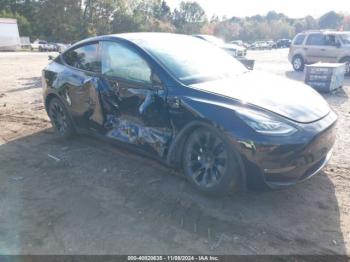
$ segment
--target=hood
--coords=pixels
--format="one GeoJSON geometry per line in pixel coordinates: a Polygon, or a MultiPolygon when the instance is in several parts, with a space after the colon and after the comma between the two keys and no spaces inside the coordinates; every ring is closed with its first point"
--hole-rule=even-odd
{"type": "Polygon", "coordinates": [[[244,51],[247,49],[243,47],[235,44],[225,44],[220,47],[227,49],[232,49],[240,51],[244,51]]]}
{"type": "Polygon", "coordinates": [[[239,100],[243,103],[247,103],[271,111],[294,121],[301,123],[308,123],[316,121],[328,114],[330,110],[328,103],[314,90],[310,87],[302,83],[282,77],[270,74],[259,72],[249,72],[229,79],[206,82],[191,85],[191,87],[239,100]]]}

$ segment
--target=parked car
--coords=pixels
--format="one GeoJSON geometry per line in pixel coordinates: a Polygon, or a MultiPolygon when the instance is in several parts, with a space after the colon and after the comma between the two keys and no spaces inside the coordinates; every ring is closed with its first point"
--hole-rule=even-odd
{"type": "Polygon", "coordinates": [[[319,30],[315,31],[307,31],[296,35],[290,48],[288,57],[293,66],[294,70],[303,72],[305,64],[310,64],[318,62],[333,62],[346,63],[346,75],[350,75],[350,32],[324,31],[319,30]]]}
{"type": "Polygon", "coordinates": [[[289,48],[291,44],[292,41],[289,39],[280,39],[276,41],[276,44],[277,48],[289,48]]]}
{"type": "Polygon", "coordinates": [[[58,135],[65,138],[81,132],[118,142],[183,171],[186,178],[200,191],[211,194],[222,194],[254,184],[271,188],[283,188],[303,181],[318,173],[330,158],[335,138],[335,126],[337,117],[322,97],[310,87],[289,79],[260,72],[249,71],[230,55],[208,43],[190,36],[160,33],[132,33],[94,37],[77,43],[62,53],[42,71],[45,108],[58,135]]]}
{"type": "Polygon", "coordinates": [[[249,44],[244,42],[241,40],[233,40],[235,41],[231,41],[230,44],[233,44],[246,48],[247,50],[250,45],[249,44]]]}
{"type": "Polygon", "coordinates": [[[244,46],[244,42],[241,40],[233,40],[235,41],[231,41],[230,44],[236,44],[234,45],[244,46]]]}
{"type": "Polygon", "coordinates": [[[268,44],[268,49],[272,49],[277,48],[277,46],[276,42],[273,41],[273,40],[269,40],[265,42],[268,44]]]}
{"type": "Polygon", "coordinates": [[[32,43],[31,44],[31,50],[34,51],[34,50],[38,51],[42,51],[44,47],[45,44],[46,46],[47,42],[48,41],[39,40],[37,40],[32,43]]]}
{"type": "Polygon", "coordinates": [[[262,50],[271,49],[270,45],[265,41],[256,41],[258,42],[254,42],[250,47],[250,49],[255,50],[262,50]]]}
{"type": "Polygon", "coordinates": [[[248,49],[253,50],[259,50],[260,48],[260,44],[257,42],[255,42],[251,44],[250,45],[248,48],[248,49]]]}
{"type": "Polygon", "coordinates": [[[55,51],[60,53],[67,49],[68,46],[65,44],[59,43],[55,43],[55,51]]]}
{"type": "Polygon", "coordinates": [[[31,50],[34,51],[36,50],[41,52],[46,51],[55,51],[56,49],[56,47],[54,43],[48,43],[47,41],[41,40],[35,40],[31,45],[31,50]]]}
{"type": "Polygon", "coordinates": [[[53,43],[51,42],[49,43],[44,46],[44,50],[43,51],[53,52],[58,51],[57,48],[57,47],[56,43],[53,43]]]}
{"type": "Polygon", "coordinates": [[[247,52],[247,49],[244,47],[234,44],[231,43],[227,44],[221,39],[211,35],[196,35],[194,36],[198,38],[204,40],[213,44],[223,49],[234,57],[242,57],[246,56],[247,52]]]}

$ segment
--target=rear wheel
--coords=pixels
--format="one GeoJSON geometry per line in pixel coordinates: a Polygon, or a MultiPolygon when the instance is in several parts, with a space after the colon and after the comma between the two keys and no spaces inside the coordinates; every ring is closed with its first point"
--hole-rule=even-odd
{"type": "Polygon", "coordinates": [[[350,57],[346,57],[348,58],[345,58],[340,61],[341,63],[345,63],[346,68],[345,73],[346,76],[350,76],[350,57]]]}
{"type": "Polygon", "coordinates": [[[303,71],[304,69],[305,64],[304,63],[304,59],[299,55],[297,55],[293,57],[292,61],[293,69],[296,71],[303,71]]]}
{"type": "Polygon", "coordinates": [[[210,128],[199,128],[191,133],[186,142],[183,157],[183,166],[186,178],[199,190],[205,193],[215,195],[223,195],[227,194],[237,187],[241,173],[238,159],[223,136],[215,130],[210,128]]]}
{"type": "Polygon", "coordinates": [[[50,118],[52,124],[56,132],[59,136],[63,138],[67,138],[72,137],[75,133],[74,125],[73,124],[68,112],[62,102],[57,98],[53,98],[50,102],[48,108],[48,114],[50,118]]]}

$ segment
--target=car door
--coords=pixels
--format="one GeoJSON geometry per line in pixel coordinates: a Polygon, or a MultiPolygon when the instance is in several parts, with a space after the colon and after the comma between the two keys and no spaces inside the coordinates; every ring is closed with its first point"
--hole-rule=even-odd
{"type": "Polygon", "coordinates": [[[170,122],[166,108],[166,92],[165,87],[161,84],[159,79],[141,52],[126,44],[112,41],[101,41],[101,75],[104,86],[101,91],[101,98],[106,118],[107,137],[131,144],[163,157],[167,148],[172,134],[170,122]]]}
{"type": "Polygon", "coordinates": [[[61,74],[64,81],[61,85],[62,87],[60,91],[65,98],[70,112],[76,125],[81,128],[86,129],[97,129],[101,126],[103,126],[104,118],[101,109],[98,90],[99,80],[98,76],[99,76],[101,65],[99,54],[99,42],[90,42],[69,50],[62,55],[63,62],[66,66],[64,71],[61,74]]]}
{"type": "Polygon", "coordinates": [[[324,42],[324,47],[321,51],[320,55],[322,63],[323,62],[331,62],[331,63],[339,61],[338,60],[338,58],[340,54],[339,50],[340,51],[339,47],[338,47],[340,43],[338,39],[335,34],[326,34],[324,35],[325,39],[324,42]]]}
{"type": "Polygon", "coordinates": [[[308,35],[304,49],[306,55],[306,59],[308,63],[323,62],[335,62],[336,60],[336,47],[335,36],[327,35],[320,33],[313,33],[308,35]]]}

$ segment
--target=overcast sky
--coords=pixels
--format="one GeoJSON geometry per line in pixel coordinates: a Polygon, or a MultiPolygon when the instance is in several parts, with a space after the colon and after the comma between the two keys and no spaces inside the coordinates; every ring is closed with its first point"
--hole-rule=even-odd
{"type": "MultiPolygon", "coordinates": [[[[281,12],[292,18],[299,18],[307,15],[311,15],[315,17],[318,17],[329,11],[333,10],[337,12],[348,13],[350,12],[350,0],[196,0],[204,9],[209,17],[214,14],[221,16],[225,15],[229,17],[235,16],[240,17],[250,16],[258,14],[265,15],[268,11],[273,10],[277,12],[281,12]]],[[[177,7],[182,0],[166,0],[167,3],[173,8],[177,7]]]]}

